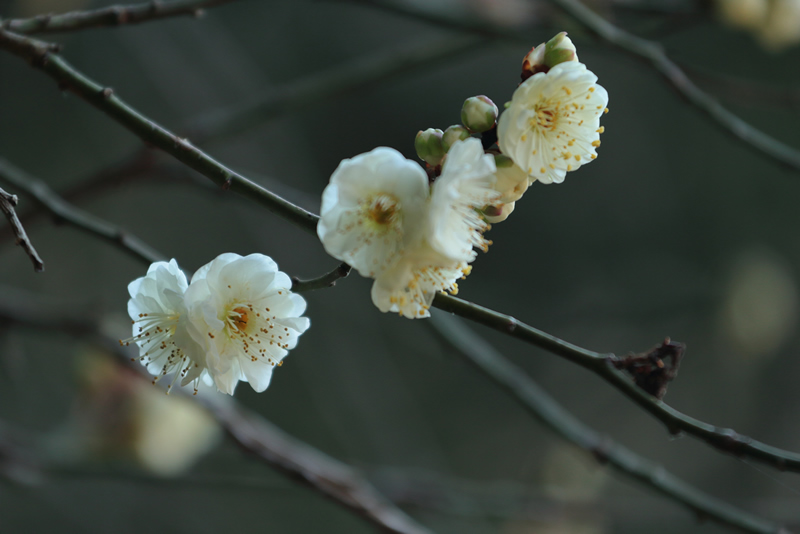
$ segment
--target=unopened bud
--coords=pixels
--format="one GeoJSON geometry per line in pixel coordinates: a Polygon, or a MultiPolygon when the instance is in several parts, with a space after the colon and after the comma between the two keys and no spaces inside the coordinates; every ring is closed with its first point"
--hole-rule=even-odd
{"type": "Polygon", "coordinates": [[[515,209],[515,202],[510,202],[510,203],[493,206],[486,206],[482,211],[484,219],[489,223],[493,224],[504,221],[515,209]]]}
{"type": "Polygon", "coordinates": [[[487,96],[479,95],[467,99],[462,107],[461,114],[461,120],[465,127],[472,132],[484,132],[490,130],[495,126],[499,111],[496,105],[487,96]]]}
{"type": "Polygon", "coordinates": [[[576,49],[573,43],[567,36],[567,32],[561,32],[546,43],[543,43],[533,48],[523,59],[522,72],[523,81],[534,74],[541,72],[547,72],[557,64],[569,61],[578,61],[576,49]]]}
{"type": "Polygon", "coordinates": [[[434,166],[440,165],[444,157],[445,153],[442,142],[443,131],[436,129],[430,128],[424,131],[419,131],[415,139],[415,147],[418,157],[427,163],[434,166]]]}
{"type": "Polygon", "coordinates": [[[458,125],[452,125],[445,130],[443,134],[442,140],[444,151],[448,152],[453,144],[458,141],[467,139],[470,135],[470,132],[464,126],[458,125]]]}

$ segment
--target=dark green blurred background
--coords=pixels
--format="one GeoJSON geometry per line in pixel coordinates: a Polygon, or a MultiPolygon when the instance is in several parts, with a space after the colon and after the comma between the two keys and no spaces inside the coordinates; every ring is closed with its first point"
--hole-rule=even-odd
{"type": "MultiPolygon", "coordinates": [[[[582,33],[572,22],[542,5],[507,1],[415,1],[414,5],[473,20],[517,21],[529,41],[496,40],[441,63],[404,74],[202,145],[213,157],[315,212],[321,192],[339,161],[383,144],[412,157],[415,132],[458,122],[460,105],[469,95],[486,94],[502,105],[517,85],[520,60],[529,48],[566,29],[577,45],[580,60],[596,73],[611,97],[598,159],[557,185],[533,184],[510,218],[490,231],[491,251],[479,257],[459,296],[502,311],[576,344],[598,351],[643,351],[668,336],[688,344],[688,353],[666,399],[679,410],[787,449],[800,450],[800,360],[797,349],[800,176],[749,150],[688,105],[649,66],[582,33]]],[[[354,274],[334,289],[306,294],[312,325],[262,395],[241,384],[235,397],[291,434],[356,467],[421,522],[440,533],[562,534],[724,532],[714,524],[700,524],[689,512],[614,474],[550,435],[507,397],[444,346],[423,323],[381,314],[369,301],[370,282],[354,274]]],[[[134,460],[110,447],[75,452],[80,415],[86,408],[85,363],[90,346],[65,335],[6,326],[0,332],[0,416],[3,428],[64,469],[38,484],[0,482],[0,532],[183,532],[360,533],[374,530],[346,511],[283,478],[224,440],[179,478],[151,478],[134,460]]],[[[261,99],[277,86],[351,61],[459,33],[377,9],[336,1],[240,1],[208,11],[202,19],[185,18],[55,36],[69,62],[169,129],[180,132],[201,118],[261,99]]],[[[314,277],[336,266],[315,239],[239,196],[224,193],[154,151],[150,169],[74,197],[76,204],[131,231],[191,271],[223,252],[266,253],[291,275],[314,277]]],[[[800,478],[722,455],[691,438],[678,439],[594,376],[549,354],[477,326],[476,330],[518,363],[581,419],[720,498],[778,521],[800,527],[800,478]]],[[[594,7],[623,27],[660,41],[707,88],[743,119],[800,149],[800,47],[766,53],[749,34],[723,27],[705,3],[598,4],[594,7]]],[[[139,139],[14,56],[0,52],[0,154],[62,192],[140,148],[139,139]]],[[[7,233],[0,249],[0,298],[18,298],[13,287],[68,304],[75,315],[102,316],[112,336],[126,336],[126,285],[147,268],[122,251],[45,217],[22,219],[47,268],[38,275],[7,233]]],[[[111,4],[77,0],[4,0],[0,16],[9,17],[111,4]]],[[[33,203],[21,192],[20,213],[33,203]]]]}

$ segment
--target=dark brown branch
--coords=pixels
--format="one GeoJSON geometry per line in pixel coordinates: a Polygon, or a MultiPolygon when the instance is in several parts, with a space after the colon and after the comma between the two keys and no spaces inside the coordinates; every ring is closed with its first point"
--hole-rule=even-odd
{"type": "Polygon", "coordinates": [[[505,358],[484,340],[475,334],[457,319],[443,314],[434,314],[430,323],[442,339],[457,350],[459,354],[508,393],[532,416],[562,438],[586,451],[602,464],[606,464],[625,476],[637,481],[672,500],[686,506],[700,518],[704,518],[741,531],[762,534],[789,534],[789,531],[779,525],[741,510],[699,490],[668,472],[664,467],[648,460],[605,436],[598,433],[580,421],[551,397],[520,368],[505,358]]]}
{"type": "Polygon", "coordinates": [[[135,24],[176,16],[191,16],[198,17],[202,15],[203,9],[234,1],[232,0],[179,0],[165,3],[158,0],[145,3],[125,5],[115,5],[93,10],[76,11],[59,14],[49,14],[23,19],[10,19],[2,22],[1,27],[17,33],[29,34],[44,33],[55,33],[101,27],[111,27],[135,24]]]}
{"type": "MultiPolygon", "coordinates": [[[[430,534],[429,530],[420,525],[380,495],[374,487],[352,468],[305,443],[290,436],[256,414],[238,405],[233,397],[221,403],[219,397],[185,396],[204,405],[236,444],[251,455],[289,477],[352,511],[377,527],[380,531],[392,534],[430,534]]],[[[131,353],[117,341],[103,334],[97,322],[74,315],[74,305],[63,304],[9,288],[1,288],[0,293],[0,321],[34,328],[57,331],[93,342],[119,356],[120,362],[145,375],[144,368],[131,360],[131,353]]]]}
{"type": "Polygon", "coordinates": [[[53,45],[6,31],[0,29],[0,47],[9,51],[28,61],[35,67],[41,69],[57,81],[61,87],[74,93],[108,115],[138,136],[141,140],[165,151],[189,167],[210,179],[225,190],[232,190],[247,196],[278,215],[304,229],[315,232],[317,216],[285,200],[223,165],[201,150],[192,145],[188,139],[183,139],[142,115],[114,94],[112,90],[96,83],[77,71],[62,58],[53,52],[53,45]]]}
{"type": "Polygon", "coordinates": [[[27,235],[17,215],[15,210],[18,200],[17,196],[8,193],[0,188],[0,207],[8,221],[16,238],[16,244],[22,247],[31,260],[35,271],[40,272],[44,271],[44,264],[27,235]]]}
{"type": "Polygon", "coordinates": [[[301,280],[296,277],[292,277],[292,291],[297,292],[301,292],[333,287],[339,279],[346,278],[350,273],[352,267],[344,262],[330,272],[316,278],[307,280],[301,280]]]}
{"type": "Polygon", "coordinates": [[[602,354],[579,347],[521,322],[515,318],[454,297],[440,293],[434,298],[433,306],[479,323],[553,353],[594,372],[646,411],[665,424],[670,433],[675,434],[682,432],[695,437],[724,452],[738,456],[751,458],[779,469],[800,472],[800,454],[777,448],[739,434],[733,430],[714,426],[682,413],[647,393],[633,382],[630,376],[615,367],[621,359],[612,353],[602,354]]]}
{"type": "Polygon", "coordinates": [[[41,206],[53,214],[60,220],[88,233],[95,235],[139,259],[149,263],[166,259],[163,255],[159,253],[134,235],[116,226],[96,217],[65,201],[59,196],[44,182],[26,173],[0,156],[0,180],[11,184],[31,195],[41,206]]]}

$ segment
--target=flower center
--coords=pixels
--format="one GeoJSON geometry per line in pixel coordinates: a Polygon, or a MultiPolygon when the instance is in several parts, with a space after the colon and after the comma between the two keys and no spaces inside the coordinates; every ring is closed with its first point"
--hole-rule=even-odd
{"type": "Polygon", "coordinates": [[[386,194],[379,194],[371,200],[366,210],[366,219],[377,229],[385,231],[399,223],[400,213],[400,208],[399,203],[394,196],[386,194]]]}
{"type": "Polygon", "coordinates": [[[239,332],[244,332],[247,330],[249,315],[248,316],[249,308],[242,306],[238,306],[230,311],[228,315],[229,325],[235,328],[239,332]]]}
{"type": "Polygon", "coordinates": [[[555,130],[558,117],[558,110],[551,107],[548,102],[536,104],[533,109],[534,115],[530,120],[530,124],[532,128],[536,128],[553,131],[555,130]]]}

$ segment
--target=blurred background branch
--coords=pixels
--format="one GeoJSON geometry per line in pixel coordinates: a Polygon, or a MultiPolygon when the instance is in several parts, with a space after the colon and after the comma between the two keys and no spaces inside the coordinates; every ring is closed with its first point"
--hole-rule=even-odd
{"type": "Polygon", "coordinates": [[[8,222],[16,239],[16,244],[20,246],[30,259],[36,272],[42,272],[44,269],[44,264],[27,235],[15,211],[18,201],[17,196],[8,193],[0,188],[0,211],[2,211],[8,222]]]}
{"type": "Polygon", "coordinates": [[[176,16],[202,16],[204,9],[230,2],[234,0],[180,0],[165,2],[154,0],[146,3],[125,5],[116,5],[94,10],[76,11],[60,14],[47,14],[25,19],[9,19],[1,22],[2,27],[16,33],[32,34],[43,33],[56,33],[101,27],[112,27],[124,25],[135,24],[176,16]]]}
{"type": "Polygon", "coordinates": [[[44,208],[55,216],[57,221],[69,224],[81,230],[97,236],[131,254],[136,258],[148,263],[165,260],[165,257],[134,235],[112,224],[98,218],[68,203],[59,196],[44,182],[28,174],[0,156],[0,181],[11,184],[26,192],[44,208]]]}
{"type": "MultiPolygon", "coordinates": [[[[800,151],[763,132],[724,107],[715,99],[697,86],[667,54],[659,43],[638,37],[614,25],[578,0],[550,0],[554,4],[579,22],[581,26],[604,41],[630,54],[645,60],[664,77],[677,92],[691,105],[705,114],[728,133],[749,147],[775,161],[800,172],[800,151]]],[[[333,0],[355,3],[385,10],[452,29],[458,29],[486,36],[511,38],[528,42],[525,33],[510,31],[481,21],[459,20],[417,3],[402,3],[389,0],[333,0]]]]}
{"type": "MultiPolygon", "coordinates": [[[[241,449],[269,465],[291,479],[305,485],[357,514],[373,524],[381,531],[396,534],[425,534],[429,532],[385,499],[360,475],[351,468],[303,442],[290,436],[249,410],[239,407],[234,399],[217,396],[191,396],[178,389],[179,395],[194,399],[206,408],[241,449]]],[[[67,303],[60,303],[24,292],[5,288],[0,299],[0,322],[41,330],[56,330],[91,342],[117,355],[121,361],[149,381],[150,377],[131,356],[132,352],[102,331],[96,320],[76,317],[67,303]]]]}
{"type": "Polygon", "coordinates": [[[707,519],[737,530],[763,534],[789,534],[788,530],[775,523],[753,515],[703,492],[684,482],[670,473],[661,465],[649,461],[604,435],[599,434],[581,422],[561,406],[532,380],[524,370],[518,367],[505,358],[484,340],[475,334],[457,318],[438,313],[431,316],[429,324],[449,346],[514,398],[538,421],[563,439],[579,447],[591,455],[601,464],[607,464],[623,475],[637,481],[669,499],[685,506],[695,513],[699,519],[707,519]]]}

